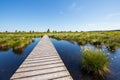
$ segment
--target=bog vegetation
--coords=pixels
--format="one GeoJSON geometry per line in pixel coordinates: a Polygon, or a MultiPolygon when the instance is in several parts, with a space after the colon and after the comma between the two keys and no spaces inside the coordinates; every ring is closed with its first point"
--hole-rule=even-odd
{"type": "Polygon", "coordinates": [[[120,32],[118,31],[112,31],[96,32],[55,32],[57,31],[50,32],[50,30],[47,30],[47,32],[36,32],[32,31],[28,32],[2,32],[0,34],[0,49],[6,50],[12,47],[14,51],[17,51],[22,49],[32,41],[34,40],[32,39],[38,37],[38,38],[43,36],[45,34],[49,35],[50,37],[55,38],[59,40],[67,40],[73,42],[75,41],[79,43],[79,45],[84,45],[89,42],[90,43],[96,46],[97,47],[101,47],[101,45],[105,44],[109,50],[113,51],[117,48],[120,47],[120,32]]]}
{"type": "Polygon", "coordinates": [[[91,74],[95,75],[99,77],[103,77],[104,78],[106,74],[106,73],[110,72],[109,67],[108,69],[109,64],[109,60],[107,56],[102,52],[98,50],[94,50],[86,49],[84,51],[83,49],[82,58],[82,70],[89,74],[91,74]]]}
{"type": "MultiPolygon", "coordinates": [[[[39,38],[46,34],[50,37],[55,38],[58,40],[67,40],[71,42],[76,42],[80,45],[84,45],[83,46],[87,43],[89,43],[97,47],[97,48],[101,48],[102,45],[106,45],[109,51],[114,51],[118,48],[120,48],[120,32],[118,31],[112,31],[96,32],[55,32],[57,31],[50,32],[50,30],[47,30],[47,32],[36,32],[32,31],[28,32],[1,32],[0,35],[0,50],[7,50],[11,48],[16,53],[22,53],[22,52],[26,46],[32,42],[34,42],[34,38],[39,38]]],[[[92,74],[100,76],[104,77],[107,72],[109,72],[109,67],[108,69],[109,62],[108,58],[101,52],[97,51],[87,50],[88,51],[83,51],[82,64],[82,70],[86,71],[88,73],[94,73],[92,74]]]]}

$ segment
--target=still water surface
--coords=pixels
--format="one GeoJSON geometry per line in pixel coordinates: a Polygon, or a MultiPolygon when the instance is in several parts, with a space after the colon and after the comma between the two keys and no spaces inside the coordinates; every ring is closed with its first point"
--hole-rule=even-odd
{"type": "Polygon", "coordinates": [[[0,80],[9,80],[10,78],[21,64],[33,49],[40,39],[36,38],[34,42],[35,43],[31,43],[24,49],[23,53],[14,53],[11,47],[10,49],[9,50],[5,51],[0,51],[0,80]]]}
{"type": "Polygon", "coordinates": [[[100,79],[93,79],[92,76],[85,74],[82,73],[81,68],[81,63],[82,51],[83,47],[87,47],[92,49],[96,49],[96,47],[90,44],[89,43],[84,46],[79,46],[76,42],[72,43],[68,41],[64,40],[60,40],[52,39],[51,40],[56,48],[58,52],[66,66],[72,76],[74,80],[120,80],[120,49],[119,47],[116,51],[112,52],[108,51],[105,45],[104,44],[100,50],[104,52],[108,57],[110,61],[110,63],[109,67],[111,71],[111,73],[107,74],[105,78],[104,79],[98,78],[100,79]]]}
{"type": "MultiPolygon", "coordinates": [[[[93,45],[89,44],[89,43],[84,46],[79,46],[77,43],[77,42],[72,43],[68,41],[64,40],[57,40],[53,38],[51,38],[51,40],[53,43],[55,47],[62,59],[65,65],[69,71],[74,80],[93,80],[91,76],[89,75],[83,74],[81,71],[81,65],[82,49],[84,47],[88,47],[94,49],[96,48],[93,45]]],[[[36,38],[34,43],[30,43],[24,50],[23,53],[19,54],[13,52],[12,49],[12,48],[6,51],[0,51],[0,80],[9,80],[10,78],[21,64],[33,49],[39,41],[41,39],[37,38],[36,38]]],[[[105,45],[104,44],[100,50],[104,51],[107,56],[109,57],[110,61],[110,65],[109,67],[111,71],[111,73],[106,75],[106,78],[103,80],[120,80],[119,76],[120,76],[120,48],[118,49],[114,52],[112,52],[108,51],[105,45]]]]}

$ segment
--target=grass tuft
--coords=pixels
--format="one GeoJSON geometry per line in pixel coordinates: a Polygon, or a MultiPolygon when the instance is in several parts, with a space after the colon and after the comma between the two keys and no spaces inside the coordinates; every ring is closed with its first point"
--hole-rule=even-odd
{"type": "Polygon", "coordinates": [[[98,76],[103,77],[104,77],[106,73],[110,72],[109,67],[108,69],[109,61],[106,55],[103,53],[97,50],[94,50],[86,49],[84,50],[82,56],[83,54],[82,61],[82,70],[86,71],[87,73],[91,73],[98,76]]]}

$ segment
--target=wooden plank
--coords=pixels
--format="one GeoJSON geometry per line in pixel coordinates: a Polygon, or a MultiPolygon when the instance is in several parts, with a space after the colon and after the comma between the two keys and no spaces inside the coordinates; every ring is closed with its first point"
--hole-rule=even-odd
{"type": "Polygon", "coordinates": [[[50,80],[48,79],[53,80],[73,80],[68,71],[59,55],[56,50],[52,43],[47,35],[45,35],[38,43],[31,53],[30,54],[25,60],[22,64],[14,74],[11,78],[11,80],[50,80]]]}

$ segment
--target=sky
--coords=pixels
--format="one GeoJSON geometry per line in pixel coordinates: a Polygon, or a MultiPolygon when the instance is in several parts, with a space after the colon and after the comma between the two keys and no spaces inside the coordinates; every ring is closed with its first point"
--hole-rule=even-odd
{"type": "Polygon", "coordinates": [[[24,31],[28,31],[32,30],[37,31],[45,31],[49,28],[52,32],[52,30],[61,31],[85,31],[104,30],[113,30],[120,29],[120,0],[0,0],[0,31],[13,31],[17,30],[24,31]]]}

